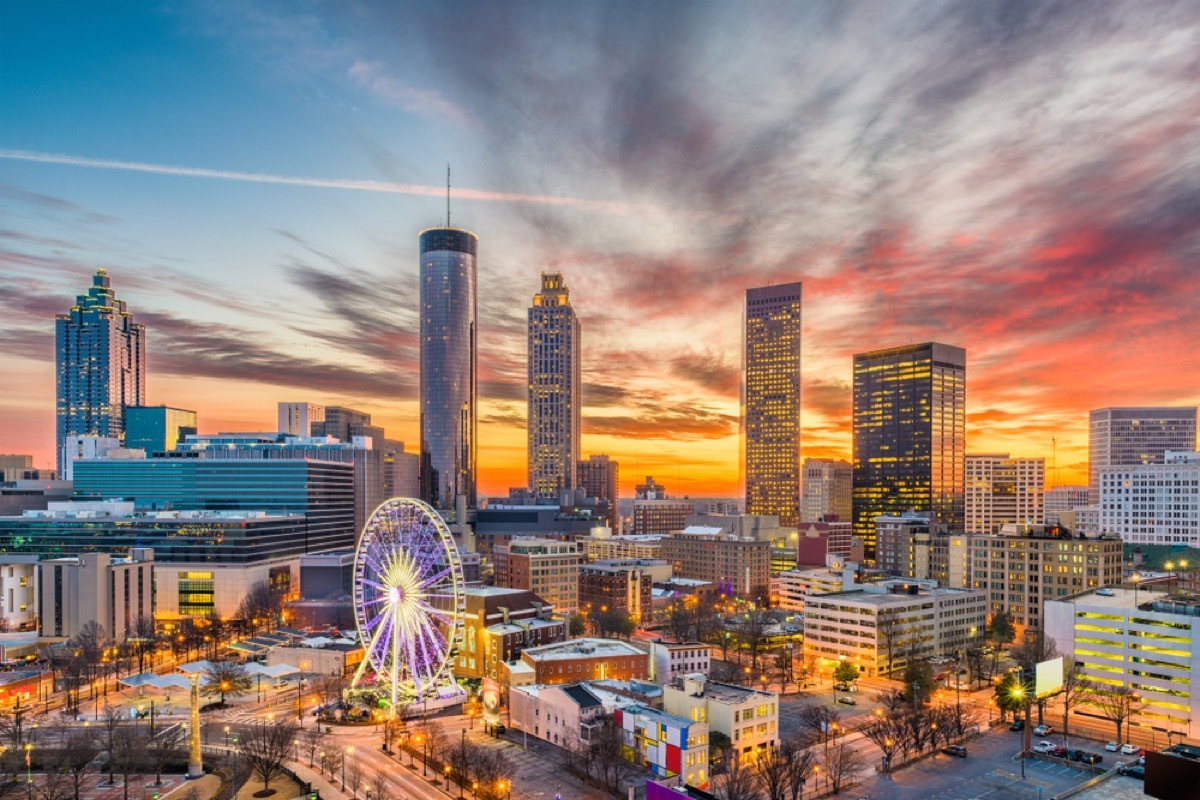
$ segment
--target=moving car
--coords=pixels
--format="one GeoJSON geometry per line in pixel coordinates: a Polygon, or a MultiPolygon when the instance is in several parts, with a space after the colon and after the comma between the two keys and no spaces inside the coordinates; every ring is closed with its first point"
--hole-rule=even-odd
{"type": "Polygon", "coordinates": [[[1047,724],[1041,724],[1033,729],[1033,734],[1040,736],[1046,736],[1053,732],[1053,727],[1047,724]]]}
{"type": "Polygon", "coordinates": [[[1140,752],[1140,747],[1132,743],[1127,743],[1121,746],[1120,751],[1122,754],[1129,755],[1135,754],[1140,752]]]}
{"type": "Polygon", "coordinates": [[[838,703],[848,705],[857,705],[857,701],[852,698],[848,697],[839,697],[837,701],[838,703]]]}
{"type": "Polygon", "coordinates": [[[1105,750],[1109,752],[1117,752],[1120,747],[1117,742],[1111,741],[1105,745],[1105,750]]]}
{"type": "Polygon", "coordinates": [[[1033,746],[1033,751],[1039,753],[1048,754],[1052,754],[1057,747],[1054,743],[1047,741],[1043,741],[1033,746]]]}
{"type": "Polygon", "coordinates": [[[1010,725],[1009,730],[1015,732],[1024,731],[1024,720],[1016,720],[1010,725]]]}
{"type": "Polygon", "coordinates": [[[941,752],[947,755],[963,758],[967,757],[968,753],[965,747],[961,745],[949,745],[951,746],[944,747],[941,752]]]}
{"type": "Polygon", "coordinates": [[[849,692],[850,688],[849,684],[843,682],[835,684],[834,688],[839,691],[849,692]]]}

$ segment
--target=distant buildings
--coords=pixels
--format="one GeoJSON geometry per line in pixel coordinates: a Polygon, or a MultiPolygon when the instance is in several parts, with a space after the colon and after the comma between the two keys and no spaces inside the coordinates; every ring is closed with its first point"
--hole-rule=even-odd
{"type": "Polygon", "coordinates": [[[302,437],[315,436],[314,425],[323,424],[325,420],[325,406],[306,402],[279,402],[278,407],[278,422],[276,430],[289,436],[302,437]]]}
{"type": "Polygon", "coordinates": [[[172,450],[190,435],[196,435],[198,428],[197,412],[164,406],[130,406],[126,408],[126,416],[125,447],[131,449],[142,449],[146,455],[151,456],[172,450]]]}
{"type": "Polygon", "coordinates": [[[911,582],[897,580],[864,586],[860,589],[825,595],[815,595],[808,598],[804,610],[805,649],[808,654],[831,662],[848,661],[869,676],[889,675],[903,669],[911,661],[952,654],[983,643],[988,608],[986,591],[974,589],[937,588],[935,582],[911,582]]]}
{"type": "Polygon", "coordinates": [[[783,525],[795,526],[800,519],[801,316],[801,282],[747,289],[745,301],[743,422],[745,449],[746,510],[748,514],[778,516],[783,525]]]}
{"type": "Polygon", "coordinates": [[[772,576],[772,606],[786,611],[803,612],[808,598],[814,595],[846,591],[855,587],[858,565],[835,556],[831,557],[828,567],[785,571],[772,576]]]}
{"type": "Polygon", "coordinates": [[[40,602],[40,635],[44,637],[69,638],[76,636],[88,621],[97,621],[114,641],[122,641],[132,634],[138,618],[154,619],[154,560],[152,550],[133,549],[128,558],[117,558],[101,553],[41,561],[40,602]]]}
{"type": "Polygon", "coordinates": [[[876,566],[885,575],[918,580],[935,580],[939,585],[960,588],[970,586],[972,565],[970,550],[971,536],[960,533],[950,533],[946,526],[933,523],[927,514],[905,514],[898,516],[881,516],[876,518],[876,566]]]}
{"type": "Polygon", "coordinates": [[[691,527],[662,540],[661,557],[672,563],[675,577],[705,581],[715,583],[720,593],[745,599],[766,601],[770,595],[770,542],[739,538],[725,534],[719,528],[691,527]]]}
{"type": "Polygon", "coordinates": [[[576,543],[536,538],[515,538],[506,544],[497,546],[494,551],[494,558],[497,586],[527,590],[553,605],[563,614],[571,614],[579,608],[579,572],[580,556],[576,543]]]}
{"type": "Polygon", "coordinates": [[[579,638],[553,644],[523,649],[520,660],[533,670],[532,684],[558,684],[610,679],[619,680],[646,679],[648,675],[648,654],[629,643],[613,639],[579,638]]]}
{"type": "Polygon", "coordinates": [[[582,401],[580,324],[569,299],[569,292],[561,273],[542,273],[542,289],[534,297],[528,312],[528,486],[537,498],[557,501],[560,491],[573,489],[580,453],[581,411],[582,401]]]}
{"type": "Polygon", "coordinates": [[[457,496],[465,496],[468,508],[476,506],[477,460],[477,265],[478,236],[467,231],[448,227],[424,230],[420,235],[420,497],[437,509],[454,510],[457,496]]]}
{"type": "Polygon", "coordinates": [[[834,555],[849,559],[852,555],[853,539],[852,524],[848,518],[832,522],[812,523],[801,523],[798,532],[795,564],[802,566],[818,566],[827,563],[828,556],[834,555]]]}
{"type": "Polygon", "coordinates": [[[962,348],[931,342],[858,354],[854,358],[853,413],[853,496],[854,534],[865,542],[868,557],[875,555],[874,518],[882,514],[895,515],[912,510],[929,511],[936,522],[961,529],[964,521],[966,390],[966,353],[962,348]]]}
{"type": "Polygon", "coordinates": [[[1089,487],[1085,486],[1064,485],[1048,489],[1045,494],[1044,511],[1044,524],[1051,527],[1062,524],[1062,514],[1070,512],[1077,508],[1089,505],[1089,487]]]}
{"type": "Polygon", "coordinates": [[[1167,451],[1164,456],[1165,462],[1133,466],[1103,467],[1098,470],[1099,504],[1099,530],[1119,536],[1127,543],[1200,547],[1200,453],[1167,451]]]}
{"type": "Polygon", "coordinates": [[[708,722],[710,732],[719,731],[729,737],[734,758],[752,761],[760,752],[778,747],[778,695],[772,693],[721,683],[710,682],[703,673],[694,673],[664,687],[664,710],[671,714],[698,722],[708,722]]]}
{"type": "Polygon", "coordinates": [[[25,474],[33,470],[33,459],[31,455],[17,454],[0,454],[0,481],[11,482],[25,479],[25,474]]]}
{"type": "Polygon", "coordinates": [[[1007,454],[967,454],[966,459],[965,527],[966,533],[994,533],[1002,525],[1008,523],[1044,524],[1045,458],[1012,458],[1007,454]]]}
{"type": "Polygon", "coordinates": [[[670,562],[658,559],[651,560],[625,559],[599,561],[580,565],[578,573],[578,606],[589,615],[597,615],[609,610],[628,614],[635,624],[650,622],[652,615],[652,587],[657,582],[670,580],[673,574],[670,562]]]}
{"type": "Polygon", "coordinates": [[[594,536],[577,539],[577,543],[582,546],[585,560],[590,562],[615,559],[658,559],[661,555],[661,544],[664,534],[638,536],[594,536]]]}
{"type": "Polygon", "coordinates": [[[39,596],[39,572],[38,559],[36,555],[9,555],[0,557],[0,631],[15,631],[36,630],[39,622],[38,608],[39,596]]]}
{"type": "MultiPolygon", "coordinates": [[[[56,316],[56,451],[60,459],[65,438],[76,435],[94,435],[124,440],[126,407],[145,404],[145,328],[135,322],[124,301],[116,299],[106,270],[99,269],[87,294],[78,296],[68,313],[56,316]]],[[[60,462],[57,469],[61,475],[64,466],[60,462]]]]}
{"type": "Polygon", "coordinates": [[[853,478],[853,467],[849,462],[842,460],[820,459],[804,459],[800,520],[804,522],[820,522],[832,517],[849,522],[852,518],[853,478]]]}
{"type": "Polygon", "coordinates": [[[1089,477],[1090,499],[1092,503],[1098,502],[1100,489],[1100,470],[1105,467],[1163,464],[1166,451],[1196,451],[1197,407],[1131,407],[1096,409],[1089,413],[1089,477]]]}
{"type": "Polygon", "coordinates": [[[593,454],[586,460],[577,463],[576,486],[583,489],[586,496],[607,501],[609,512],[607,518],[608,525],[614,533],[619,533],[619,463],[604,454],[593,454]]]}
{"type": "Polygon", "coordinates": [[[687,518],[695,512],[695,502],[684,499],[635,499],[633,507],[632,535],[667,534],[681,530],[686,526],[687,518]]]}

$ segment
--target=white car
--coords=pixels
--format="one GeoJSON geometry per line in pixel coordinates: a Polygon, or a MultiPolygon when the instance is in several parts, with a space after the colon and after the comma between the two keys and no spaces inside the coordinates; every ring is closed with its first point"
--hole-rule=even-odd
{"type": "Polygon", "coordinates": [[[1120,747],[1120,751],[1122,754],[1129,755],[1140,753],[1140,747],[1132,743],[1126,743],[1120,747]]]}
{"type": "Polygon", "coordinates": [[[1117,752],[1119,748],[1118,742],[1109,741],[1105,746],[1105,750],[1111,752],[1117,752]]]}
{"type": "Polygon", "coordinates": [[[1034,728],[1033,732],[1035,735],[1042,736],[1048,735],[1054,731],[1051,725],[1046,724],[1042,724],[1034,728]]]}
{"type": "Polygon", "coordinates": [[[1042,741],[1033,746],[1033,751],[1039,753],[1049,753],[1053,751],[1056,745],[1048,741],[1042,741]]]}

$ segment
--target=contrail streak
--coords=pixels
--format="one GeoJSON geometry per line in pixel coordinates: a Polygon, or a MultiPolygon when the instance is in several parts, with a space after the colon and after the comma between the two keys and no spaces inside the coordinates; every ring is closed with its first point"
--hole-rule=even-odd
{"type": "MultiPolygon", "coordinates": [[[[363,191],[430,197],[443,197],[446,187],[367,180],[313,178],[157,164],[142,162],[91,158],[60,154],[0,148],[0,159],[84,167],[257,183],[363,191]]],[[[455,188],[456,199],[571,207],[617,215],[632,215],[676,216],[675,212],[649,206],[557,196],[498,192],[461,188],[455,188]]],[[[688,212],[682,212],[686,216],[693,216],[688,212]]]]}

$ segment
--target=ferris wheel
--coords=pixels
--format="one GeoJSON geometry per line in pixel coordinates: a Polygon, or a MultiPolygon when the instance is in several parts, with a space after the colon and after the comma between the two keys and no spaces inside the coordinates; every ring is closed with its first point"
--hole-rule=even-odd
{"type": "Polygon", "coordinates": [[[354,601],[357,629],[367,653],[353,680],[357,687],[369,669],[374,671],[376,686],[389,691],[393,708],[401,703],[432,697],[440,686],[452,682],[450,673],[452,650],[459,637],[465,608],[464,579],[460,558],[450,531],[441,516],[429,505],[417,499],[395,498],[381,504],[367,522],[355,554],[355,578],[354,601]]]}

